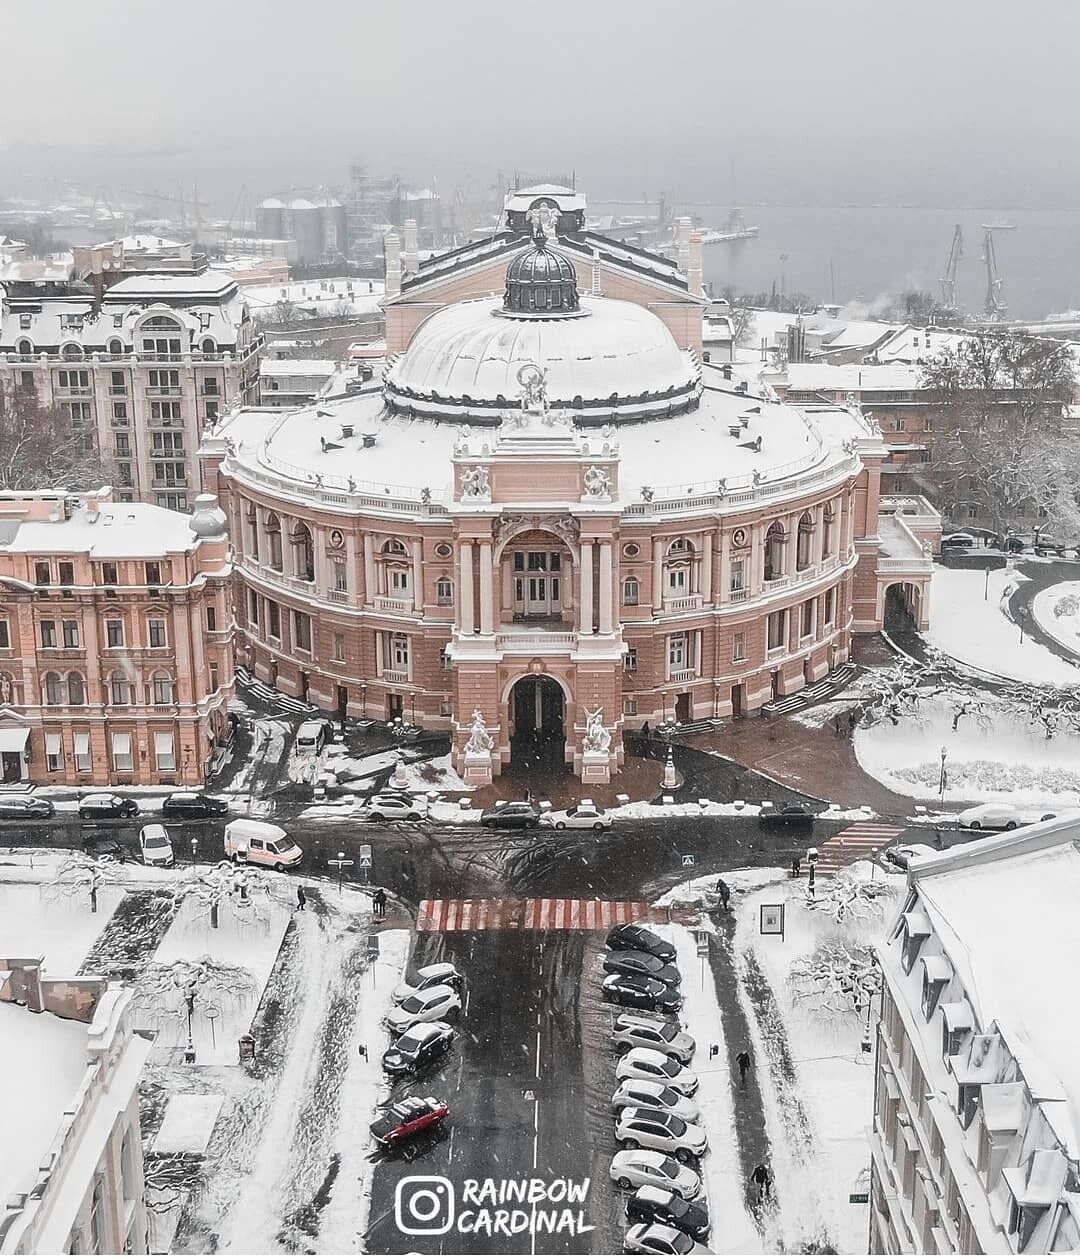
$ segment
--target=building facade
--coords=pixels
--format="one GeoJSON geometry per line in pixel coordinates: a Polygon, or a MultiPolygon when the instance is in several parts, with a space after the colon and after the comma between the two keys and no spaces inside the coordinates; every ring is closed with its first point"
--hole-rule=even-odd
{"type": "Polygon", "coordinates": [[[130,992],[97,978],[44,976],[40,959],[0,959],[0,1062],[5,1091],[19,1093],[4,1100],[4,1140],[9,1145],[0,1164],[0,1254],[144,1254],[149,1252],[137,1084],[152,1042],[134,1033],[130,992]]]}
{"type": "Polygon", "coordinates": [[[120,501],[144,501],[184,512],[201,488],[196,453],[203,429],[234,403],[258,400],[258,361],[262,340],[231,275],[208,269],[205,257],[192,253],[192,246],[150,237],[133,237],[76,252],[62,278],[13,263],[0,277],[0,391],[7,406],[30,394],[43,407],[60,410],[91,451],[97,450],[111,465],[120,501]]]}
{"type": "Polygon", "coordinates": [[[475,711],[490,731],[495,770],[539,740],[555,760],[581,773],[589,723],[604,725],[610,772],[620,763],[623,726],[743,716],[824,676],[848,658],[852,635],[880,627],[887,588],[904,582],[925,590],[931,567],[921,543],[882,562],[878,535],[881,435],[852,408],[821,409],[813,418],[780,403],[758,377],[703,363],[697,352],[703,302],[666,261],[607,255],[581,271],[546,193],[535,199],[555,235],[536,243],[519,234],[497,244],[500,296],[490,296],[495,260],[460,250],[387,291],[388,365],[381,388],[288,413],[241,409],[203,444],[208,480],[215,474],[237,556],[237,614],[243,659],[260,678],[345,715],[408,718],[451,733],[462,765],[475,711]]]}
{"type": "Polygon", "coordinates": [[[107,489],[94,495],[70,496],[61,491],[0,495],[0,769],[4,782],[30,781],[44,785],[199,784],[228,730],[228,705],[234,686],[231,563],[224,517],[211,495],[200,498],[191,517],[146,504],[117,504],[107,489]]]}
{"type": "Polygon", "coordinates": [[[1075,820],[1062,819],[958,847],[911,865],[908,898],[880,955],[884,999],[878,1031],[871,1167],[870,1252],[888,1254],[1065,1254],[1080,1251],[1080,1145],[1077,1122],[1080,1081],[1075,1050],[1078,1018],[1074,996],[1077,941],[1075,899],[1080,893],[1079,829],[1075,820]]]}

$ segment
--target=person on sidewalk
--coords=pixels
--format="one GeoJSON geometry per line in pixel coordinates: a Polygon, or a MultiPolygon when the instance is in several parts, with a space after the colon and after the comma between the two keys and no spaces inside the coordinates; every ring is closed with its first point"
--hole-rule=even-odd
{"type": "Polygon", "coordinates": [[[801,862],[799,855],[795,854],[792,858],[791,872],[792,878],[797,878],[800,876],[801,862]]]}
{"type": "Polygon", "coordinates": [[[304,911],[306,904],[306,895],[303,886],[297,885],[297,910],[304,911]]]}
{"type": "Polygon", "coordinates": [[[837,736],[841,736],[841,719],[838,713],[834,718],[833,724],[835,733],[837,736]]]}
{"type": "Polygon", "coordinates": [[[647,740],[651,737],[651,729],[648,720],[646,720],[641,727],[641,733],[643,738],[647,740]]]}
{"type": "Polygon", "coordinates": [[[385,918],[387,903],[386,891],[381,888],[377,888],[373,895],[373,911],[376,918],[385,918]]]}
{"type": "Polygon", "coordinates": [[[716,887],[716,891],[721,903],[721,907],[724,912],[728,912],[730,897],[730,888],[722,877],[717,882],[716,887]]]}
{"type": "Polygon", "coordinates": [[[771,1194],[771,1173],[765,1163],[759,1163],[752,1172],[751,1183],[756,1184],[758,1192],[758,1202],[760,1206],[771,1194]]]}
{"type": "Polygon", "coordinates": [[[736,1056],[736,1064],[738,1068],[740,1076],[740,1085],[745,1088],[746,1077],[751,1065],[751,1058],[749,1053],[745,1048],[736,1056]]]}

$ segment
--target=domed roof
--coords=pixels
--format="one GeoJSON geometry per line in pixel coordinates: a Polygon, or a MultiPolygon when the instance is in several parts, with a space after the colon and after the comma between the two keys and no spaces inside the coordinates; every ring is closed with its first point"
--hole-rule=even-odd
{"type": "Polygon", "coordinates": [[[498,298],[457,303],[431,315],[417,331],[410,346],[390,365],[385,378],[385,398],[390,409],[420,415],[496,421],[500,409],[515,406],[523,391],[516,374],[525,363],[538,364],[547,370],[546,391],[549,406],[569,410],[575,419],[598,422],[672,413],[695,406],[700,392],[700,370],[692,354],[679,349],[665,323],[644,307],[633,303],[589,297],[581,302],[583,318],[508,317],[498,298]]]}
{"type": "Polygon", "coordinates": [[[506,271],[503,313],[513,316],[552,318],[579,313],[580,309],[576,272],[573,264],[567,256],[542,242],[513,257],[506,271]]]}

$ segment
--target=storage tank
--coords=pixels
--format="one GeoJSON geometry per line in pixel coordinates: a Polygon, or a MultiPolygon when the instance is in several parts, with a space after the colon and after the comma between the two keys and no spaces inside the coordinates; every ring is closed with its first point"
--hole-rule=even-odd
{"type": "Polygon", "coordinates": [[[296,239],[298,259],[301,263],[318,263],[323,255],[323,230],[321,209],[310,200],[303,198],[297,198],[290,201],[286,211],[291,223],[291,232],[286,233],[296,239]]]}
{"type": "Polygon", "coordinates": [[[260,237],[266,239],[282,239],[286,234],[284,230],[284,215],[285,207],[284,202],[277,198],[271,197],[262,201],[256,208],[256,234],[260,237]]]}
{"type": "Polygon", "coordinates": [[[322,226],[323,255],[345,254],[347,250],[347,224],[345,207],[335,196],[324,196],[318,203],[320,210],[322,226]]]}

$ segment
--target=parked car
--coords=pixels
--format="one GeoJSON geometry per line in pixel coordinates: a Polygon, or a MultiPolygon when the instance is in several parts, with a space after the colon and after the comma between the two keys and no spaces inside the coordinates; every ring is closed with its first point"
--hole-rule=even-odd
{"type": "Polygon", "coordinates": [[[675,1158],[657,1151],[641,1150],[620,1150],[613,1157],[610,1166],[610,1177],[622,1190],[635,1190],[644,1186],[651,1186],[670,1191],[688,1201],[694,1201],[701,1192],[701,1178],[695,1171],[679,1163],[675,1158]]]}
{"type": "Polygon", "coordinates": [[[677,987],[681,985],[681,975],[677,967],[670,963],[666,963],[651,954],[630,950],[608,951],[603,958],[603,968],[605,972],[611,973],[644,975],[658,980],[670,987],[677,987]]]}
{"type": "Polygon", "coordinates": [[[400,1002],[407,997],[439,985],[443,985],[459,989],[463,986],[463,978],[454,965],[448,962],[440,962],[418,969],[412,979],[404,981],[395,988],[393,995],[394,1002],[400,1002]]]}
{"type": "Polygon", "coordinates": [[[539,825],[540,811],[535,803],[523,801],[515,801],[497,805],[482,812],[480,822],[481,826],[499,828],[534,828],[539,825]]]}
{"type": "Polygon", "coordinates": [[[303,860],[303,851],[288,835],[283,829],[272,824],[251,819],[234,819],[225,826],[224,849],[225,855],[234,862],[248,862],[269,867],[279,872],[296,867],[303,860]]]}
{"type": "Polygon", "coordinates": [[[597,808],[591,801],[584,801],[565,810],[555,811],[543,814],[540,819],[540,825],[558,830],[573,829],[583,829],[595,831],[611,830],[612,824],[610,816],[605,810],[597,808]]]}
{"type": "Polygon", "coordinates": [[[54,817],[55,808],[52,802],[41,797],[0,794],[0,820],[30,820],[54,817]]]}
{"type": "Polygon", "coordinates": [[[139,833],[139,849],[144,864],[148,866],[171,867],[176,863],[170,838],[164,825],[154,823],[142,827],[139,833]]]}
{"type": "Polygon", "coordinates": [[[704,1206],[686,1201],[673,1192],[650,1186],[644,1186],[636,1191],[627,1202],[626,1211],[628,1221],[633,1224],[662,1224],[686,1234],[695,1241],[704,1243],[708,1238],[710,1227],[708,1211],[704,1206]]]}
{"type": "Polygon", "coordinates": [[[808,806],[798,803],[792,803],[783,805],[771,804],[762,807],[759,812],[758,819],[760,825],[808,828],[813,826],[814,814],[808,806]]]}
{"type": "Polygon", "coordinates": [[[666,1024],[671,1024],[681,1029],[682,1025],[677,1015],[669,1015],[662,1012],[647,1012],[631,1010],[617,1014],[614,1025],[614,1031],[627,1027],[645,1025],[656,1027],[661,1027],[666,1024]]]}
{"type": "Polygon", "coordinates": [[[1039,536],[1032,546],[1037,556],[1064,556],[1067,551],[1074,548],[1075,544],[1058,539],[1039,536]]]}
{"type": "Polygon", "coordinates": [[[440,985],[406,997],[387,1013],[385,1021],[391,1032],[404,1032],[418,1023],[442,1021],[450,1014],[460,1012],[462,1003],[459,994],[450,986],[440,985]]]}
{"type": "Polygon", "coordinates": [[[1023,539],[1014,535],[1005,536],[997,533],[992,540],[992,545],[997,549],[1005,550],[1010,553],[1019,553],[1024,551],[1026,545],[1023,539]]]}
{"type": "Polygon", "coordinates": [[[626,1148],[648,1148],[674,1154],[682,1162],[701,1157],[708,1147],[708,1142],[703,1128],[657,1109],[631,1107],[621,1111],[616,1121],[615,1138],[626,1148]]]}
{"type": "Polygon", "coordinates": [[[295,741],[295,749],[298,754],[309,755],[316,755],[321,751],[333,729],[328,723],[320,720],[304,721],[298,729],[295,741]]]}
{"type": "Polygon", "coordinates": [[[697,1076],[674,1058],[655,1050],[636,1048],[629,1051],[619,1059],[616,1068],[616,1078],[620,1080],[632,1078],[650,1080],[668,1085],[685,1096],[693,1096],[700,1085],[697,1076]]]}
{"type": "Polygon", "coordinates": [[[78,812],[81,819],[128,818],[138,815],[140,811],[137,802],[133,799],[110,793],[94,793],[84,797],[79,801],[78,812]]]}
{"type": "Polygon", "coordinates": [[[392,820],[418,821],[427,816],[428,812],[427,801],[403,794],[384,792],[370,796],[361,807],[359,815],[362,820],[377,822],[392,820]]]}
{"type": "Polygon", "coordinates": [[[972,533],[960,531],[942,537],[941,544],[942,550],[976,547],[978,541],[972,533]]]}
{"type": "Polygon", "coordinates": [[[449,1052],[455,1038],[455,1032],[447,1023],[435,1022],[418,1024],[401,1035],[383,1054],[382,1065],[387,1072],[394,1074],[419,1071],[435,1063],[449,1052]]]}
{"type": "Polygon", "coordinates": [[[896,845],[884,850],[882,857],[885,861],[901,870],[907,870],[911,861],[922,857],[938,855],[938,850],[929,845],[921,844],[896,845]]]}
{"type": "Polygon", "coordinates": [[[434,1098],[406,1097],[392,1104],[385,1114],[370,1125],[371,1134],[382,1147],[392,1147],[428,1131],[443,1121],[449,1112],[447,1104],[434,1098]]]}
{"type": "Polygon", "coordinates": [[[659,1023],[629,1015],[623,1015],[613,1032],[614,1049],[620,1055],[636,1047],[655,1049],[676,1058],[686,1066],[691,1062],[696,1046],[695,1039],[683,1030],[678,1022],[670,1021],[659,1023]]]}
{"type": "Polygon", "coordinates": [[[635,1254],[678,1255],[707,1255],[713,1253],[706,1247],[696,1242],[687,1234],[675,1228],[661,1224],[635,1224],[628,1229],[624,1239],[624,1249],[626,1253],[635,1254]]]}
{"type": "Polygon", "coordinates": [[[164,817],[187,818],[201,818],[226,815],[230,810],[227,802],[218,798],[195,792],[178,791],[170,794],[162,803],[162,813],[164,817]]]}
{"type": "Polygon", "coordinates": [[[967,809],[958,814],[957,821],[960,826],[975,830],[982,829],[999,829],[1012,830],[1017,827],[1055,819],[1056,813],[1018,807],[1014,804],[1002,802],[984,804],[967,809]]]}
{"type": "Polygon", "coordinates": [[[682,1008],[683,998],[679,991],[668,986],[658,979],[643,975],[607,974],[602,982],[601,993],[604,1000],[620,1005],[652,1011],[675,1012],[682,1008]]]}
{"type": "Polygon", "coordinates": [[[677,954],[674,946],[646,927],[636,924],[623,924],[612,929],[606,939],[606,947],[613,950],[620,949],[629,949],[650,954],[665,962],[673,962],[677,954]]]}
{"type": "Polygon", "coordinates": [[[700,1112],[697,1103],[681,1094],[666,1084],[650,1080],[626,1079],[620,1082],[612,1097],[613,1109],[617,1112],[627,1106],[643,1106],[665,1111],[689,1122],[698,1122],[700,1112]]]}

